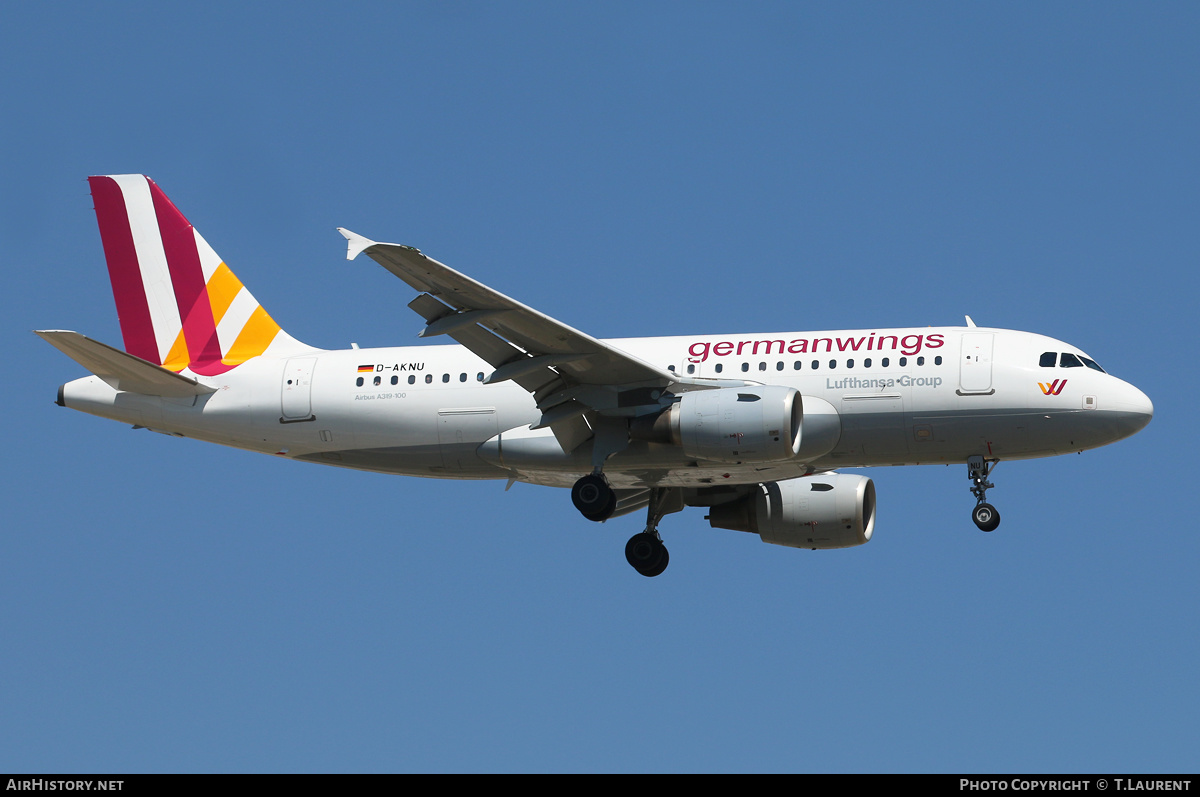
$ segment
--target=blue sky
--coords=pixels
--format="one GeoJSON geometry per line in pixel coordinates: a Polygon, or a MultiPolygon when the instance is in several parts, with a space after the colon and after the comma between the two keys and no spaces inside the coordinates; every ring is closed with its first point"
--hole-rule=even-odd
{"type": "Polygon", "coordinates": [[[169,3],[11,5],[0,31],[0,227],[10,287],[0,295],[9,385],[0,398],[9,426],[0,578],[0,771],[1197,771],[1199,542],[1190,508],[1198,414],[1194,411],[1200,61],[1195,4],[1033,3],[648,3],[215,4],[185,9],[169,3]],[[1155,400],[1156,419],[1135,438],[1081,455],[1000,465],[989,497],[1005,518],[993,535],[973,528],[965,467],[874,469],[880,509],[875,539],[859,549],[799,552],[707,526],[699,509],[668,517],[662,527],[673,562],[662,578],[640,578],[621,556],[637,515],[598,526],[580,520],[565,492],[523,485],[427,481],[321,468],[153,434],[54,407],[55,388],[83,371],[29,332],[62,327],[121,342],[85,176],[130,171],[151,175],[282,325],[303,342],[328,347],[416,344],[411,290],[365,258],[347,264],[337,226],[410,245],[576,327],[600,337],[956,324],[969,312],[978,324],[1035,331],[1070,341],[1155,400]]]}

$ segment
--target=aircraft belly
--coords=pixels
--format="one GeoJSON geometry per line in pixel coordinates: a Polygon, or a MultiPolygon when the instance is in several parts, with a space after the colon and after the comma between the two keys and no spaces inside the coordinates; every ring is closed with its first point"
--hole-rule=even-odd
{"type": "Polygon", "coordinates": [[[475,453],[475,445],[470,444],[453,448],[448,454],[441,444],[323,451],[297,455],[295,459],[316,463],[391,474],[435,478],[468,479],[498,479],[510,477],[510,473],[480,460],[475,453]],[[448,455],[452,461],[462,464],[448,469],[445,463],[448,455]]]}
{"type": "MultiPolygon", "coordinates": [[[[603,469],[606,478],[614,488],[661,486],[699,487],[722,483],[755,483],[759,481],[797,477],[809,471],[805,463],[795,462],[729,464],[700,461],[687,457],[676,447],[632,440],[627,447],[606,460],[603,469]]],[[[479,448],[478,455],[494,466],[515,475],[522,481],[552,486],[571,486],[579,477],[592,471],[592,447],[590,442],[569,453],[564,453],[549,429],[534,432],[518,427],[498,435],[479,448]]]]}
{"type": "Polygon", "coordinates": [[[865,465],[880,465],[906,462],[909,457],[908,442],[905,434],[903,402],[899,395],[892,397],[843,397],[839,410],[842,432],[838,445],[828,456],[835,461],[865,465]]]}
{"type": "Polygon", "coordinates": [[[353,430],[352,445],[331,446],[320,452],[307,452],[299,459],[387,473],[444,478],[483,479],[508,477],[510,473],[479,458],[477,450],[482,443],[498,433],[502,425],[530,419],[513,417],[513,409],[496,400],[504,397],[493,390],[482,394],[478,387],[445,389],[356,391],[341,396],[348,427],[353,430]]]}
{"type": "MultiPolygon", "coordinates": [[[[609,484],[615,489],[628,489],[654,487],[672,487],[699,488],[726,485],[750,484],[796,478],[808,472],[807,466],[799,463],[780,463],[772,465],[711,467],[645,468],[618,470],[606,468],[604,472],[609,484]]],[[[518,468],[513,471],[520,482],[556,487],[571,487],[580,476],[589,470],[570,471],[536,470],[518,468]]]]}
{"type": "Polygon", "coordinates": [[[1093,425],[1088,413],[1074,411],[1049,413],[1040,409],[1005,410],[997,408],[968,411],[914,414],[911,420],[915,441],[911,447],[914,462],[950,461],[961,462],[974,453],[1001,459],[1019,459],[1051,456],[1095,447],[1113,439],[1093,425]]]}
{"type": "Polygon", "coordinates": [[[497,413],[494,407],[439,408],[437,416],[439,446],[442,458],[442,466],[446,472],[465,474],[491,472],[495,467],[481,460],[476,452],[479,446],[499,433],[497,413]]]}

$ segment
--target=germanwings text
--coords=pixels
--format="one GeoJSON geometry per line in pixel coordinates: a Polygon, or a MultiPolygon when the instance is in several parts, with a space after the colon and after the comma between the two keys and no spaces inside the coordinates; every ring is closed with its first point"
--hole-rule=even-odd
{"type": "Polygon", "coordinates": [[[768,339],[718,342],[698,341],[688,345],[688,361],[695,363],[705,362],[709,357],[748,356],[816,353],[897,351],[906,356],[916,355],[925,349],[935,349],[944,346],[944,336],[940,334],[881,335],[871,334],[855,337],[830,337],[800,338],[787,341],[780,339],[768,339]]]}

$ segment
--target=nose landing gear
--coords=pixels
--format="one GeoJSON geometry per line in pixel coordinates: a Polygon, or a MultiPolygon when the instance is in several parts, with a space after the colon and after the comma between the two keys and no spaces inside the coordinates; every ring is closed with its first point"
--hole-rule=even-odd
{"type": "Polygon", "coordinates": [[[979,503],[972,512],[972,519],[980,530],[987,532],[992,531],[999,526],[1000,516],[997,510],[991,505],[987,503],[979,503]]]}
{"type": "Polygon", "coordinates": [[[973,484],[970,492],[977,497],[977,505],[972,511],[972,520],[981,531],[990,532],[996,529],[1000,522],[1000,514],[993,506],[986,502],[986,490],[995,486],[987,478],[997,462],[985,460],[983,456],[973,456],[968,459],[968,478],[972,480],[973,484]]]}

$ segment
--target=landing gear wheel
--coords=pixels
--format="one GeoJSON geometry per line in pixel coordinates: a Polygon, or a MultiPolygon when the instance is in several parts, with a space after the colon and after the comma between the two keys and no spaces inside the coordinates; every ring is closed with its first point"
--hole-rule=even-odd
{"type": "Polygon", "coordinates": [[[995,486],[987,479],[998,461],[989,461],[980,455],[975,455],[968,458],[968,477],[972,482],[971,492],[976,498],[977,504],[972,513],[972,519],[979,529],[986,532],[990,532],[996,529],[1000,522],[1000,516],[998,512],[993,506],[986,502],[986,491],[995,486]]]}
{"type": "Polygon", "coordinates": [[[991,505],[987,503],[980,503],[974,509],[972,513],[972,519],[979,529],[985,532],[990,532],[996,529],[1000,522],[1000,515],[996,509],[991,505]]]}
{"type": "Polygon", "coordinates": [[[603,477],[597,474],[590,474],[582,477],[575,483],[572,489],[572,502],[585,518],[597,522],[607,520],[613,513],[616,507],[617,499],[615,492],[611,489],[603,477]]]}
{"type": "Polygon", "coordinates": [[[660,575],[666,568],[669,562],[669,554],[664,544],[653,534],[643,532],[632,536],[627,543],[625,552],[627,560],[632,567],[643,576],[652,577],[660,575]]]}

